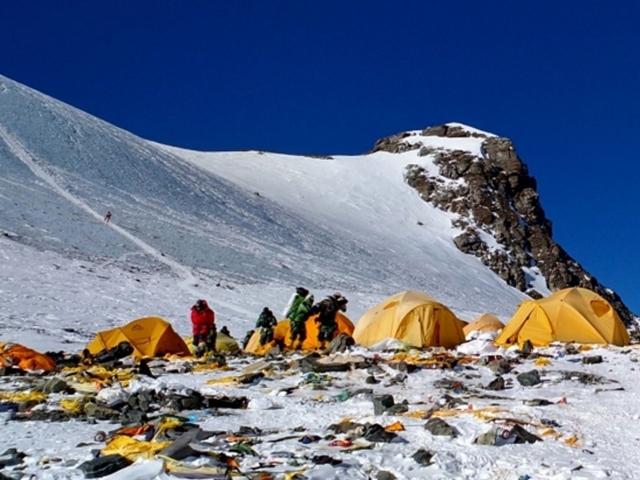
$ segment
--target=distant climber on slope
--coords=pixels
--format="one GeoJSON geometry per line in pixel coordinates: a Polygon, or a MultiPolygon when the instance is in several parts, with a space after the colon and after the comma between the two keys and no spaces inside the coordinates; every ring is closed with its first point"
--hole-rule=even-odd
{"type": "Polygon", "coordinates": [[[306,289],[302,287],[298,287],[285,313],[285,317],[290,320],[291,340],[291,345],[295,348],[296,339],[300,342],[298,348],[301,348],[303,343],[306,338],[306,328],[305,323],[309,316],[309,313],[313,305],[314,299],[313,295],[306,289]]]}
{"type": "Polygon", "coordinates": [[[207,351],[216,353],[216,339],[217,335],[215,323],[215,312],[210,308],[205,300],[199,299],[191,309],[191,318],[193,337],[193,344],[196,349],[196,355],[201,356],[207,351]]]}
{"type": "Polygon", "coordinates": [[[104,221],[105,223],[109,223],[110,222],[112,217],[112,213],[111,211],[107,211],[106,216],[105,214],[104,221]]]}
{"type": "Polygon", "coordinates": [[[313,306],[310,312],[311,315],[318,313],[317,321],[319,325],[318,341],[324,349],[328,343],[332,341],[337,330],[337,325],[336,316],[338,311],[346,312],[348,300],[341,294],[337,292],[313,306]]]}
{"type": "Polygon", "coordinates": [[[268,307],[264,307],[256,322],[256,328],[260,328],[260,344],[261,346],[265,345],[269,343],[273,340],[274,334],[274,328],[277,324],[277,320],[275,316],[272,311],[268,307]]]}

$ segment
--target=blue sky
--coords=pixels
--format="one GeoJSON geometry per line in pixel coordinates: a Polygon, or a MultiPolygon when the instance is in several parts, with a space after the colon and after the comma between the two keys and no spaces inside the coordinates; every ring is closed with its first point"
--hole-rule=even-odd
{"type": "Polygon", "coordinates": [[[296,153],[354,153],[366,151],[379,136],[449,121],[459,121],[512,138],[537,180],[546,212],[553,222],[556,239],[598,278],[619,292],[630,306],[640,312],[639,258],[636,245],[640,228],[637,216],[638,155],[640,139],[640,2],[461,1],[449,2],[356,0],[347,1],[263,0],[43,1],[24,2],[3,2],[0,13],[0,72],[142,136],[165,143],[206,150],[259,149],[296,153]]]}

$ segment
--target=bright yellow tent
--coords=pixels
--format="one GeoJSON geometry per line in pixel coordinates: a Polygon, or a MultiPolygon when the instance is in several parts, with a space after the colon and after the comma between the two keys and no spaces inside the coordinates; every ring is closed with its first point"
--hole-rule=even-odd
{"type": "Polygon", "coordinates": [[[429,346],[443,346],[447,348],[453,347],[465,341],[461,323],[453,313],[445,306],[423,293],[412,291],[405,291],[389,297],[369,310],[362,316],[355,329],[353,336],[356,343],[366,346],[371,346],[383,340],[390,338],[398,339],[408,345],[419,348],[429,346]]]}
{"type": "Polygon", "coordinates": [[[486,313],[479,316],[470,323],[463,327],[463,331],[466,337],[472,332],[478,331],[481,332],[496,332],[504,328],[504,324],[494,315],[490,313],[486,313]]]}
{"type": "Polygon", "coordinates": [[[221,332],[217,332],[216,339],[216,351],[221,353],[234,354],[240,352],[240,346],[236,340],[232,337],[221,332]]]}
{"type": "MultiPolygon", "coordinates": [[[[278,322],[274,330],[274,341],[261,347],[259,340],[260,336],[260,329],[256,329],[246,346],[245,351],[256,355],[264,355],[272,348],[278,344],[282,345],[286,349],[292,349],[293,347],[291,339],[290,320],[283,320],[278,322]]],[[[322,347],[318,341],[319,325],[316,321],[319,315],[312,315],[305,321],[306,333],[306,337],[301,348],[303,350],[315,350],[322,347]]],[[[335,336],[345,333],[351,336],[354,330],[354,324],[343,314],[339,311],[336,315],[337,328],[335,336]]]]}
{"type": "MultiPolygon", "coordinates": [[[[219,331],[217,331],[216,336],[216,353],[235,354],[239,353],[241,349],[239,344],[235,338],[219,331]]],[[[189,336],[183,338],[189,350],[192,354],[196,352],[196,348],[193,344],[193,336],[189,336]]]]}
{"type": "Polygon", "coordinates": [[[186,355],[190,354],[188,347],[180,336],[176,333],[168,322],[158,317],[145,317],[133,321],[121,327],[99,332],[87,347],[92,354],[96,354],[105,349],[115,347],[121,342],[125,341],[130,343],[134,349],[133,356],[138,357],[146,357],[163,356],[167,354],[186,355]]]}
{"type": "Polygon", "coordinates": [[[543,299],[524,301],[494,343],[499,345],[522,344],[529,339],[534,346],[544,346],[554,341],[582,343],[625,345],[629,344],[629,337],[625,327],[614,308],[604,298],[592,291],[582,288],[569,288],[558,291],[543,299]]]}

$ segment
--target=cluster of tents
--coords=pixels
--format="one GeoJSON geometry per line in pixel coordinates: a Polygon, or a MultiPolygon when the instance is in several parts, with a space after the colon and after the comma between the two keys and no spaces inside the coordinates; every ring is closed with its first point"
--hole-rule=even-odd
{"type": "MultiPolygon", "coordinates": [[[[371,347],[388,339],[395,339],[410,347],[420,348],[437,346],[453,348],[462,343],[474,331],[487,331],[500,332],[494,341],[498,346],[522,345],[527,341],[536,346],[545,346],[554,341],[577,343],[627,345],[630,340],[626,328],[611,304],[595,292],[582,288],[568,288],[541,299],[523,301],[509,322],[505,325],[492,314],[484,314],[468,324],[461,320],[445,305],[423,293],[407,291],[390,296],[364,313],[355,327],[347,316],[338,311],[336,319],[337,326],[336,335],[345,334],[353,338],[356,344],[366,347],[371,347]]],[[[93,355],[126,340],[133,346],[135,356],[187,355],[191,352],[184,340],[172,329],[170,324],[158,317],[147,317],[132,322],[122,327],[98,333],[96,337],[87,347],[93,355]]],[[[267,353],[276,345],[293,350],[290,322],[284,319],[275,326],[273,342],[261,346],[259,332],[255,331],[244,348],[245,352],[258,355],[267,353]]],[[[319,349],[317,315],[306,320],[306,338],[301,347],[303,351],[319,349]]],[[[215,344],[219,352],[236,352],[241,349],[232,337],[219,333],[215,344]]]]}
{"type": "MultiPolygon", "coordinates": [[[[498,346],[522,345],[528,341],[534,346],[545,346],[554,341],[575,343],[627,345],[630,340],[626,328],[615,310],[609,302],[593,291],[582,288],[568,288],[556,292],[546,298],[523,301],[509,322],[505,325],[492,314],[482,315],[469,324],[461,320],[445,305],[423,293],[412,291],[401,292],[387,298],[364,313],[355,327],[347,317],[339,315],[336,335],[343,333],[353,337],[356,344],[366,347],[371,347],[388,339],[396,339],[408,346],[418,348],[438,346],[452,349],[465,341],[473,331],[501,331],[494,341],[498,346]]],[[[291,349],[289,325],[287,321],[281,321],[276,328],[274,342],[291,349]]],[[[314,334],[318,328],[312,316],[307,321],[308,338],[301,348],[309,350],[317,349],[319,345],[314,334]]],[[[255,332],[245,350],[249,353],[260,354],[269,350],[273,345],[260,346],[258,336],[255,332]]]]}
{"type": "MultiPolygon", "coordinates": [[[[364,313],[355,327],[346,316],[340,314],[337,318],[338,328],[335,335],[346,334],[354,338],[355,343],[365,347],[371,347],[388,339],[396,339],[408,346],[418,348],[439,346],[451,349],[464,342],[473,331],[501,332],[494,341],[498,346],[522,345],[527,341],[536,346],[545,346],[554,341],[578,343],[628,345],[629,338],[626,328],[611,304],[595,292],[582,288],[569,288],[558,291],[543,299],[523,301],[506,326],[493,314],[483,314],[468,324],[460,319],[445,305],[421,292],[407,291],[390,296],[364,313]]],[[[258,332],[254,333],[245,349],[249,353],[258,354],[267,353],[276,343],[290,349],[292,345],[288,321],[280,321],[276,328],[273,344],[260,345],[258,332]]],[[[302,347],[306,351],[319,348],[316,318],[310,317],[306,324],[308,335],[302,347]]]]}
{"type": "MultiPolygon", "coordinates": [[[[485,314],[468,324],[461,320],[446,306],[425,294],[413,291],[405,291],[389,297],[363,314],[356,326],[342,313],[337,313],[337,330],[335,335],[346,334],[358,345],[369,347],[393,338],[409,347],[421,348],[439,346],[451,349],[464,342],[472,332],[499,332],[494,341],[497,346],[523,345],[527,340],[534,346],[544,346],[556,341],[570,343],[628,345],[630,341],[626,328],[612,305],[595,292],[582,288],[568,288],[541,299],[523,301],[509,322],[505,326],[493,315],[485,314]]],[[[188,344],[166,321],[158,317],[144,317],[120,327],[100,332],[86,347],[93,356],[127,341],[133,348],[133,356],[138,358],[171,355],[185,356],[192,354],[188,344]]],[[[26,370],[52,370],[56,364],[47,357],[20,345],[12,344],[0,345],[0,364],[16,365],[26,370]]],[[[261,346],[259,331],[254,332],[243,350],[249,354],[265,355],[277,345],[285,349],[293,349],[289,320],[282,320],[275,327],[273,342],[261,346]]],[[[307,336],[301,350],[315,350],[320,348],[316,315],[306,320],[307,336]]],[[[221,353],[236,353],[242,350],[237,341],[225,333],[217,333],[216,348],[221,353]]]]}

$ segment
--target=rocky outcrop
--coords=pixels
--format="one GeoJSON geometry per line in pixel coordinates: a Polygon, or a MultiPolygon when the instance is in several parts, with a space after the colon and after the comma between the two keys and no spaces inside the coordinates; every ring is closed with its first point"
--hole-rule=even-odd
{"type": "Polygon", "coordinates": [[[552,226],[542,207],[534,178],[529,175],[527,167],[519,157],[511,140],[466,130],[458,126],[445,125],[427,128],[420,132],[408,132],[385,138],[375,144],[374,149],[395,152],[418,150],[417,163],[406,167],[405,181],[418,191],[422,198],[443,210],[457,214],[454,225],[462,231],[453,241],[460,251],[476,256],[509,284],[537,298],[541,295],[532,287],[533,273],[540,272],[552,290],[574,286],[586,287],[597,292],[611,302],[628,325],[634,316],[615,292],[606,288],[567,253],[553,238],[552,226]],[[465,137],[482,138],[481,156],[462,150],[450,150],[423,145],[418,136],[465,137]],[[419,157],[431,156],[439,171],[439,176],[432,175],[420,164],[419,157]]]}
{"type": "Polygon", "coordinates": [[[420,145],[414,145],[403,140],[413,135],[409,132],[404,132],[402,133],[383,138],[377,141],[374,146],[373,151],[386,151],[392,153],[401,153],[420,148],[420,145]]]}

